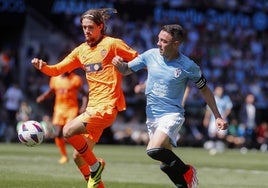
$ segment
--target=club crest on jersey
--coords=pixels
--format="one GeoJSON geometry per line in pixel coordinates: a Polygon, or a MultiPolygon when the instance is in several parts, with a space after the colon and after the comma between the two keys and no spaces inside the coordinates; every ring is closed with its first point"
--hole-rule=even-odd
{"type": "Polygon", "coordinates": [[[174,73],[174,75],[177,79],[181,74],[182,70],[179,68],[177,68],[174,73]]]}
{"type": "Polygon", "coordinates": [[[83,55],[82,58],[84,62],[86,60],[86,56],[83,55]]]}
{"type": "Polygon", "coordinates": [[[102,57],[105,57],[107,53],[107,50],[106,49],[102,49],[101,52],[102,57]]]}

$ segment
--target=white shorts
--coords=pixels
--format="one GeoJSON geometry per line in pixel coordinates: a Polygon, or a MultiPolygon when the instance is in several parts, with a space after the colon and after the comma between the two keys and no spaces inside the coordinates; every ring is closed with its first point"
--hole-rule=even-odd
{"type": "Polygon", "coordinates": [[[169,136],[171,144],[174,146],[177,146],[177,139],[179,135],[179,131],[184,122],[185,119],[183,115],[179,113],[168,113],[170,114],[165,114],[165,115],[159,118],[148,118],[146,123],[147,125],[148,133],[150,138],[152,137],[156,129],[159,130],[160,130],[169,136]]]}

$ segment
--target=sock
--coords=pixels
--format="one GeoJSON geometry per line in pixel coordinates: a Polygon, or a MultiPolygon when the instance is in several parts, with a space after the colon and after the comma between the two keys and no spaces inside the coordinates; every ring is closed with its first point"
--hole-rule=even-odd
{"type": "Polygon", "coordinates": [[[83,165],[78,167],[80,171],[83,175],[85,180],[88,181],[90,176],[90,170],[88,165],[86,164],[83,165]]]}
{"type": "Polygon", "coordinates": [[[99,169],[100,164],[101,163],[97,162],[96,163],[90,166],[90,171],[93,172],[97,171],[98,167],[99,169]]]}
{"type": "Polygon", "coordinates": [[[55,140],[55,143],[56,145],[59,149],[62,156],[66,156],[67,158],[67,153],[65,145],[65,141],[64,138],[58,137],[57,137],[53,140],[55,140]]]}
{"type": "Polygon", "coordinates": [[[90,166],[94,165],[98,161],[96,157],[90,148],[89,148],[85,139],[82,135],[74,135],[74,136],[67,138],[66,138],[69,143],[77,150],[84,159],[86,163],[90,166]]]}
{"type": "Polygon", "coordinates": [[[177,186],[181,185],[184,188],[184,187],[187,188],[187,186],[186,182],[184,178],[184,174],[188,171],[189,167],[189,166],[184,163],[175,153],[168,149],[162,148],[155,148],[147,150],[147,154],[152,158],[156,160],[160,161],[164,164],[160,166],[160,169],[167,174],[171,181],[177,186]]]}
{"type": "Polygon", "coordinates": [[[160,165],[160,169],[165,173],[167,174],[170,179],[177,187],[182,188],[187,188],[187,184],[185,180],[183,175],[179,174],[177,170],[176,169],[169,166],[165,164],[161,164],[163,165],[160,165]]]}
{"type": "Polygon", "coordinates": [[[184,163],[174,152],[168,149],[162,148],[155,148],[147,150],[147,154],[152,158],[156,160],[160,161],[165,164],[171,167],[172,167],[176,168],[178,173],[183,174],[187,172],[189,168],[189,166],[184,163]]]}

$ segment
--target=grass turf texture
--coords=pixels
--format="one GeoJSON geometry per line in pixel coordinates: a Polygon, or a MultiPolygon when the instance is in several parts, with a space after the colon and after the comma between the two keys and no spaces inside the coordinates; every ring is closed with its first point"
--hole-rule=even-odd
{"type": "MultiPolygon", "coordinates": [[[[6,144],[2,143],[0,146],[0,188],[86,188],[86,184],[79,171],[71,159],[69,163],[62,165],[58,164],[59,153],[55,145],[45,143],[35,147],[27,147],[22,144],[6,144]]],[[[246,154],[242,154],[237,150],[227,150],[223,153],[212,156],[206,150],[195,148],[177,148],[173,150],[186,162],[193,164],[197,169],[200,188],[268,188],[268,153],[262,153],[258,151],[250,151],[246,154]]],[[[106,166],[102,176],[106,188],[173,188],[174,186],[170,181],[167,176],[160,171],[158,163],[150,159],[145,152],[145,146],[128,146],[106,145],[97,145],[94,150],[98,156],[104,158],[106,162],[106,166]]],[[[68,153],[71,158],[72,148],[68,144],[68,153]]]]}

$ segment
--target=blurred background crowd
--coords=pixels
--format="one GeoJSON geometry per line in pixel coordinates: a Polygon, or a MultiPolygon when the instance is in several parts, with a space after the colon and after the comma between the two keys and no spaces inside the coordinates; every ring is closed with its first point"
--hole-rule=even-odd
{"type": "MultiPolygon", "coordinates": [[[[37,96],[48,89],[49,77],[41,74],[33,68],[30,62],[33,57],[39,57],[51,64],[58,62],[77,45],[85,41],[80,24],[80,15],[86,10],[91,8],[112,7],[117,9],[118,13],[112,16],[108,22],[108,35],[121,38],[137,51],[141,52],[156,46],[158,32],[162,25],[166,24],[175,23],[182,25],[186,33],[186,39],[180,50],[185,54],[191,57],[201,68],[213,91],[218,87],[222,87],[222,92],[219,98],[229,98],[230,104],[226,112],[226,117],[230,125],[226,135],[216,138],[209,135],[206,120],[207,107],[195,86],[190,83],[190,92],[185,105],[186,111],[186,120],[177,142],[180,146],[203,147],[211,150],[215,145],[218,152],[224,148],[238,148],[242,151],[253,149],[267,150],[268,134],[268,15],[268,1],[262,0],[159,0],[152,1],[134,0],[86,0],[0,0],[0,25],[2,29],[0,41],[0,103],[1,107],[0,116],[0,142],[18,142],[15,131],[17,123],[29,119],[43,121],[49,124],[53,110],[53,97],[45,103],[37,104],[35,101],[37,96]]],[[[128,109],[124,112],[120,113],[114,125],[102,135],[101,143],[116,144],[146,144],[148,140],[146,130],[144,109],[145,103],[144,93],[135,93],[134,88],[146,80],[146,72],[138,72],[140,73],[125,77],[123,86],[125,93],[128,109]]],[[[82,71],[77,70],[76,73],[83,75],[82,71]]]]}

